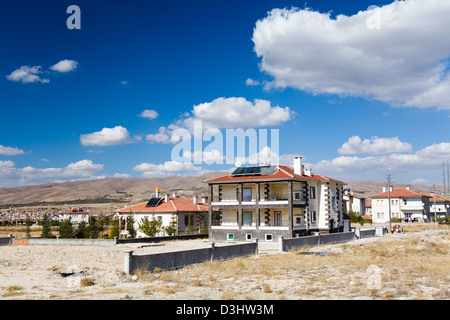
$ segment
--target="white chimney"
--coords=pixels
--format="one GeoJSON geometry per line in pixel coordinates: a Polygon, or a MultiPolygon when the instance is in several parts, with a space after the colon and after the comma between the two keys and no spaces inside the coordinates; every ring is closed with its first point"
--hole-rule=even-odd
{"type": "Polygon", "coordinates": [[[194,195],[193,200],[194,205],[198,205],[198,199],[196,195],[195,197],[194,195]]]}
{"type": "Polygon", "coordinates": [[[311,177],[312,176],[311,171],[311,169],[305,169],[304,171],[305,175],[311,177]]]}
{"type": "Polygon", "coordinates": [[[393,190],[393,186],[390,186],[390,192],[394,191],[393,190]]]}
{"type": "Polygon", "coordinates": [[[169,201],[169,194],[166,194],[165,197],[165,203],[168,203],[169,201]]]}
{"type": "Polygon", "coordinates": [[[302,175],[302,158],[301,156],[297,156],[295,157],[294,158],[294,173],[298,175],[302,175]]]}
{"type": "Polygon", "coordinates": [[[386,192],[386,187],[384,185],[382,188],[383,193],[386,192]]]}
{"type": "Polygon", "coordinates": [[[406,188],[406,190],[410,190],[410,185],[407,185],[406,188]]]}

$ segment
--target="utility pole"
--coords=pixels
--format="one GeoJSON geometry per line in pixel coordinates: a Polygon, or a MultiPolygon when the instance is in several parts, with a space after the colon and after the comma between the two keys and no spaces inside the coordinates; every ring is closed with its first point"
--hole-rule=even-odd
{"type": "Polygon", "coordinates": [[[448,170],[449,170],[448,160],[447,162],[447,193],[445,194],[449,194],[450,192],[450,174],[448,170]]]}
{"type": "Polygon", "coordinates": [[[448,190],[446,190],[446,186],[445,171],[445,164],[443,160],[442,162],[443,178],[444,194],[447,194],[448,192],[448,190]]]}
{"type": "Polygon", "coordinates": [[[391,220],[391,201],[390,197],[391,179],[391,175],[389,174],[387,174],[388,188],[388,196],[389,214],[389,232],[392,233],[391,220]]]}
{"type": "Polygon", "coordinates": [[[436,185],[433,185],[433,192],[432,194],[434,198],[434,212],[435,222],[437,222],[436,215],[436,185]]]}

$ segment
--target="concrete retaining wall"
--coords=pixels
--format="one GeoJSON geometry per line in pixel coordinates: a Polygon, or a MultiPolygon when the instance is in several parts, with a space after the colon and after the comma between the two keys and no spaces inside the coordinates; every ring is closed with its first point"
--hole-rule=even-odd
{"type": "Polygon", "coordinates": [[[9,237],[0,237],[0,246],[2,246],[12,244],[13,240],[13,237],[11,236],[9,237]]]}
{"type": "Polygon", "coordinates": [[[80,246],[84,245],[93,246],[113,246],[117,244],[115,239],[110,240],[108,239],[75,239],[53,238],[25,238],[23,239],[14,239],[13,244],[30,245],[76,245],[80,246]]]}
{"type": "Polygon", "coordinates": [[[365,238],[372,237],[376,236],[376,229],[374,228],[370,229],[355,229],[355,235],[357,239],[361,239],[365,238]]]}
{"type": "Polygon", "coordinates": [[[327,244],[338,243],[347,242],[355,239],[355,233],[353,231],[349,232],[335,233],[319,235],[319,244],[327,244]]]}
{"type": "Polygon", "coordinates": [[[208,234],[195,234],[191,235],[182,235],[172,236],[156,237],[152,237],[134,238],[118,239],[117,242],[118,244],[139,243],[155,243],[163,241],[180,240],[206,239],[208,238],[208,234]]]}
{"type": "Polygon", "coordinates": [[[308,236],[296,238],[284,239],[284,237],[280,237],[278,238],[279,242],[279,251],[287,251],[295,249],[298,249],[305,246],[314,246],[319,245],[319,235],[315,236],[308,236]]]}
{"type": "Polygon", "coordinates": [[[345,242],[349,241],[354,240],[355,236],[355,232],[341,232],[343,233],[320,234],[313,236],[307,236],[303,237],[295,238],[284,239],[284,237],[279,237],[279,251],[287,251],[301,248],[305,246],[314,246],[324,244],[328,244],[345,242]]]}
{"type": "Polygon", "coordinates": [[[257,253],[259,243],[255,242],[241,244],[217,247],[212,243],[210,247],[206,248],[169,252],[140,255],[134,255],[132,250],[125,251],[124,264],[124,273],[131,274],[137,271],[152,271],[156,268],[163,270],[171,270],[183,267],[189,265],[214,260],[220,260],[233,258],[239,256],[246,256],[257,253]]]}

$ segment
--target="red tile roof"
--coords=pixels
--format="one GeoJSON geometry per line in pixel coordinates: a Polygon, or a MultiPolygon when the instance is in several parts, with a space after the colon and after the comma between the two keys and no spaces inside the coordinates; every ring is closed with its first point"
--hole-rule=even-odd
{"type": "MultiPolygon", "coordinates": [[[[395,189],[391,192],[390,193],[390,197],[428,197],[432,197],[432,196],[418,192],[400,188],[401,189],[395,189]]],[[[372,196],[372,198],[387,198],[389,195],[387,191],[382,193],[372,196]]]]}
{"type": "Polygon", "coordinates": [[[232,176],[231,174],[224,176],[204,181],[207,182],[226,182],[246,180],[255,180],[278,179],[288,179],[297,178],[315,181],[329,181],[342,182],[320,174],[311,173],[311,177],[306,175],[304,170],[302,175],[298,175],[294,173],[294,169],[290,167],[282,165],[279,165],[277,170],[272,175],[256,176],[232,176]]]}
{"type": "Polygon", "coordinates": [[[187,198],[183,197],[170,197],[170,201],[166,203],[164,197],[158,206],[154,207],[146,207],[147,201],[142,203],[127,207],[116,210],[115,212],[121,213],[136,212],[154,213],[169,212],[174,212],[172,213],[181,212],[199,212],[208,211],[208,205],[199,201],[197,206],[194,204],[192,199],[187,198]]]}

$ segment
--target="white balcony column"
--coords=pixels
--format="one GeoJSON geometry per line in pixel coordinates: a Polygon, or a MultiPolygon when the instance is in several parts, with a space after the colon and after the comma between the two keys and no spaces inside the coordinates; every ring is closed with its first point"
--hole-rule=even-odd
{"type": "Polygon", "coordinates": [[[243,224],[243,211],[242,207],[243,191],[243,185],[244,184],[240,183],[238,185],[238,190],[237,194],[238,198],[238,219],[237,224],[238,222],[238,228],[241,229],[243,224]]]}
{"type": "Polygon", "coordinates": [[[260,210],[259,206],[260,196],[260,183],[256,183],[255,189],[256,195],[255,209],[256,219],[256,229],[259,229],[260,223],[260,210]]]}
{"type": "Polygon", "coordinates": [[[293,195],[292,197],[293,189],[293,185],[291,180],[289,180],[288,183],[288,216],[289,230],[291,233],[292,235],[293,229],[293,195]]]}

